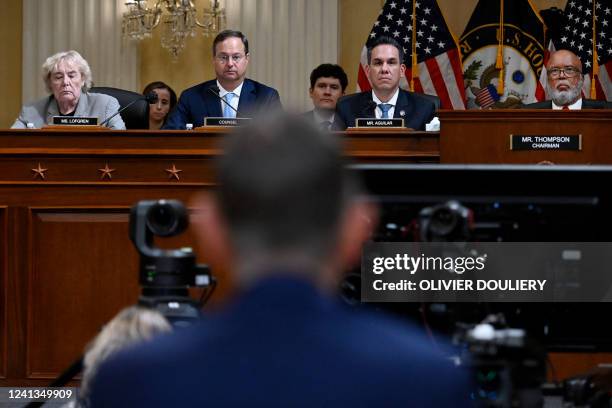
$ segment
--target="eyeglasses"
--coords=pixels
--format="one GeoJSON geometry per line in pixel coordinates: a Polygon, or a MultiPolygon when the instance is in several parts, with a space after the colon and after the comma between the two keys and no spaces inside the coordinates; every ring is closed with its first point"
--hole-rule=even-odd
{"type": "Polygon", "coordinates": [[[547,75],[551,78],[554,79],[558,79],[561,75],[562,71],[564,73],[566,77],[571,78],[578,76],[581,73],[577,68],[569,66],[568,67],[558,68],[552,68],[547,71],[547,75]]]}
{"type": "Polygon", "coordinates": [[[220,63],[227,64],[231,58],[233,63],[237,63],[241,62],[244,57],[245,59],[245,55],[240,54],[228,55],[224,54],[220,54],[216,56],[215,57],[220,63]]]}

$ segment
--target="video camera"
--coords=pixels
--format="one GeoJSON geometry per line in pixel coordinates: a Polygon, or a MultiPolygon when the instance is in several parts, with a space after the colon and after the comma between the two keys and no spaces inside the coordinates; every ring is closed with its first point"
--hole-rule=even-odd
{"type": "Polygon", "coordinates": [[[176,327],[189,325],[200,316],[200,308],[214,290],[215,281],[208,266],[196,263],[196,257],[191,248],[169,249],[162,249],[155,246],[154,237],[169,237],[178,235],[185,231],[189,222],[187,210],[179,200],[161,200],[152,201],[144,200],[133,205],[130,213],[129,236],[140,255],[139,280],[142,289],[139,304],[159,311],[176,327]],[[211,287],[199,303],[189,297],[189,287],[211,287]]]}

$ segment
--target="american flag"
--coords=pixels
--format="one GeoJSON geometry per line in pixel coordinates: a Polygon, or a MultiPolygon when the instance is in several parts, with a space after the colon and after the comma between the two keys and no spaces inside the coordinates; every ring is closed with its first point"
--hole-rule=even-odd
{"type": "Polygon", "coordinates": [[[612,102],[612,83],[610,79],[612,72],[612,5],[610,0],[571,0],[566,4],[564,23],[560,36],[555,42],[556,49],[568,49],[578,55],[582,62],[585,75],[583,94],[589,98],[595,62],[593,47],[593,18],[595,14],[595,46],[599,71],[595,85],[596,99],[606,99],[612,102]]]}
{"type": "Polygon", "coordinates": [[[368,43],[381,36],[387,36],[395,39],[403,46],[406,68],[406,77],[401,80],[400,86],[408,90],[412,75],[412,40],[413,30],[416,30],[416,44],[418,73],[414,80],[414,91],[437,96],[441,99],[441,107],[447,109],[465,109],[465,94],[461,62],[457,45],[444,20],[436,0],[387,0],[384,5],[369,35],[368,40],[362,50],[360,64],[358,72],[358,90],[365,91],[372,88],[365,72],[365,67],[367,63],[367,49],[368,43]],[[413,2],[416,1],[416,24],[413,28],[413,2]]]}
{"type": "Polygon", "coordinates": [[[499,102],[500,97],[495,86],[491,84],[487,85],[489,86],[483,88],[476,93],[476,100],[478,104],[482,109],[486,109],[494,105],[498,100],[499,102]]]}

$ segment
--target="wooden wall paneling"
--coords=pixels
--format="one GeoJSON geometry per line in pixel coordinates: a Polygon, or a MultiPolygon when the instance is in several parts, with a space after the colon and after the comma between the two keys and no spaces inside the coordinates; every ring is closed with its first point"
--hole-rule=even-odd
{"type": "Polygon", "coordinates": [[[30,260],[28,280],[27,377],[53,379],[83,352],[83,347],[99,330],[102,323],[107,321],[123,307],[137,302],[138,292],[137,254],[128,237],[129,208],[109,208],[31,207],[29,217],[30,233],[29,238],[30,260]]]}
{"type": "MultiPolygon", "coordinates": [[[[27,261],[27,248],[23,244],[27,238],[27,230],[24,226],[27,218],[25,208],[15,207],[8,205],[6,218],[7,224],[7,244],[8,275],[5,281],[7,285],[7,292],[6,312],[7,317],[6,328],[7,338],[6,342],[7,370],[7,380],[0,383],[4,386],[26,384],[21,380],[25,379],[26,324],[27,298],[27,276],[26,271],[27,261]]],[[[9,204],[8,197],[14,197],[14,193],[4,193],[0,194],[0,202],[9,204]]]]}

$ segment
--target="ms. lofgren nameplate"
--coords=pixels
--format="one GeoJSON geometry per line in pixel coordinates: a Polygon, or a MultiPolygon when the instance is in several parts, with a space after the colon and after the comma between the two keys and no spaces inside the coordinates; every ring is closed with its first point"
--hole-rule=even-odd
{"type": "Polygon", "coordinates": [[[94,126],[98,125],[98,117],[88,117],[66,116],[53,116],[53,125],[57,125],[80,126],[94,126]]]}
{"type": "Polygon", "coordinates": [[[510,135],[510,150],[514,150],[518,151],[523,150],[573,150],[577,151],[582,150],[582,135],[510,135]]]}

